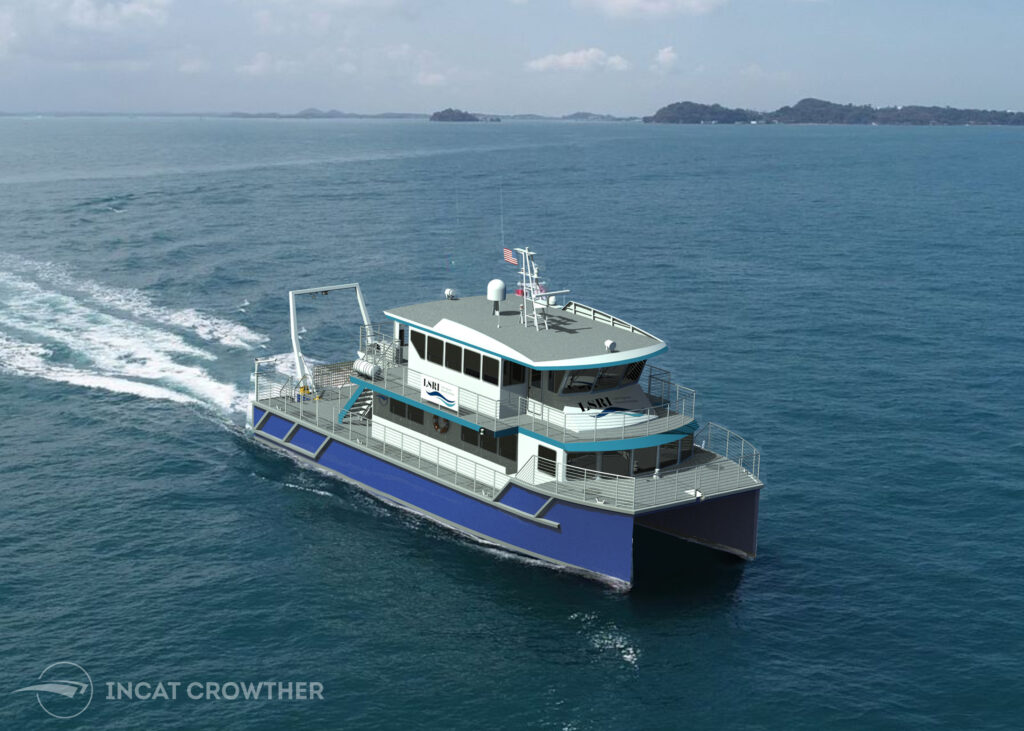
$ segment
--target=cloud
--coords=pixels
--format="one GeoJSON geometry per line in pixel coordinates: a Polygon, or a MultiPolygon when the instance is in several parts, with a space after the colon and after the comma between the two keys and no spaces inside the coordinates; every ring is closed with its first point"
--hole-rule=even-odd
{"type": "Polygon", "coordinates": [[[677,13],[700,14],[709,12],[726,3],[729,0],[574,0],[575,5],[583,7],[593,7],[610,16],[617,17],[639,16],[644,17],[657,17],[677,13]]]}
{"type": "Polygon", "coordinates": [[[421,71],[416,76],[416,83],[422,86],[440,86],[445,84],[447,80],[446,76],[442,73],[421,71]]]}
{"type": "Polygon", "coordinates": [[[285,59],[276,58],[263,50],[254,55],[250,62],[236,67],[236,71],[241,74],[251,76],[265,76],[290,72],[294,70],[299,66],[297,62],[285,59]]]}
{"type": "Polygon", "coordinates": [[[116,30],[125,26],[138,24],[163,25],[166,21],[171,0],[123,0],[119,1],[73,0],[67,5],[64,17],[65,22],[72,27],[105,31],[116,30]]]}
{"type": "Polygon", "coordinates": [[[0,57],[4,56],[7,51],[17,38],[17,34],[14,22],[14,14],[10,11],[0,11],[0,57]]]}
{"type": "Polygon", "coordinates": [[[200,58],[191,58],[185,60],[179,64],[178,69],[179,72],[185,74],[199,74],[209,70],[209,63],[200,58]]]}
{"type": "Polygon", "coordinates": [[[531,71],[590,71],[604,69],[619,71],[627,70],[630,66],[629,62],[621,56],[608,54],[602,49],[592,47],[590,48],[567,52],[562,54],[551,54],[526,62],[526,68],[531,71]]]}
{"type": "Polygon", "coordinates": [[[675,67],[678,57],[672,46],[668,46],[659,50],[656,54],[650,70],[660,73],[666,73],[670,71],[675,67]]]}

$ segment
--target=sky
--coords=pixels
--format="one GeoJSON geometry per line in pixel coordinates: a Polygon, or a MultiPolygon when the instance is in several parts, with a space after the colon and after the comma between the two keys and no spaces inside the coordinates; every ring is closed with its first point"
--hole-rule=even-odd
{"type": "Polygon", "coordinates": [[[309,107],[365,113],[435,111],[449,106],[494,114],[533,113],[555,115],[586,111],[627,116],[652,114],[661,106],[681,99],[768,111],[806,97],[877,106],[909,104],[1024,110],[1024,86],[1018,79],[1024,64],[1024,0],[0,0],[0,112],[293,112],[309,107]]]}

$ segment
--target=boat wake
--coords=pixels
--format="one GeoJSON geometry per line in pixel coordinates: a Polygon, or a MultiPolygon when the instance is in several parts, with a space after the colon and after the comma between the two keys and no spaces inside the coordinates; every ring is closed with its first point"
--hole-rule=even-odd
{"type": "Polygon", "coordinates": [[[244,410],[248,396],[235,385],[217,380],[207,369],[219,358],[213,344],[248,351],[267,339],[241,325],[191,309],[177,310],[153,304],[147,296],[135,290],[118,290],[85,280],[74,280],[65,269],[22,261],[22,270],[33,267],[43,285],[23,274],[0,270],[0,372],[166,401],[200,405],[226,415],[244,410]],[[201,343],[188,342],[190,336],[197,336],[201,343]]]}

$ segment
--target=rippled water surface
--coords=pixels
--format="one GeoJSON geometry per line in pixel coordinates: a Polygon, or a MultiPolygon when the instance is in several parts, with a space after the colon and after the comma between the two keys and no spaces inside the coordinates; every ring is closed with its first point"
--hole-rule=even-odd
{"type": "MultiPolygon", "coordinates": [[[[1024,379],[1024,130],[997,128],[657,127],[634,124],[509,123],[480,125],[345,121],[0,118],[0,726],[57,726],[22,688],[60,659],[82,664],[97,686],[90,708],[65,727],[602,728],[1019,728],[1024,708],[1024,576],[1021,571],[1024,379]],[[549,282],[660,335],[672,346],[660,363],[698,393],[701,412],[747,436],[763,451],[759,557],[748,565],[683,555],[680,570],[627,594],[471,543],[252,443],[242,429],[252,358],[288,351],[286,289],[360,280],[372,310],[439,297],[445,286],[476,294],[492,276],[513,276],[500,257],[502,197],[505,242],[539,249],[549,282]],[[107,682],[322,681],[323,701],[108,700],[107,682]]],[[[314,357],[349,357],[358,322],[354,303],[340,297],[307,312],[304,346],[314,357]]]]}

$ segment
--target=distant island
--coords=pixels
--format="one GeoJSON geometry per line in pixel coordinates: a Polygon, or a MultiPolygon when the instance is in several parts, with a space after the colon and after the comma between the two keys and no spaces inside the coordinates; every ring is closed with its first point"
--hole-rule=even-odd
{"type": "Polygon", "coordinates": [[[446,108],[431,115],[428,121],[437,122],[478,122],[482,121],[491,122],[501,122],[501,117],[494,115],[470,113],[459,109],[451,108],[446,108]]]}
{"type": "Polygon", "coordinates": [[[771,112],[760,112],[752,110],[724,107],[718,104],[709,105],[686,101],[670,104],[658,110],[654,115],[642,118],[645,123],[697,124],[812,124],[874,125],[1024,125],[1024,113],[1007,111],[981,110],[931,106],[912,106],[876,107],[869,105],[840,104],[807,97],[792,106],[785,106],[771,112]]]}

